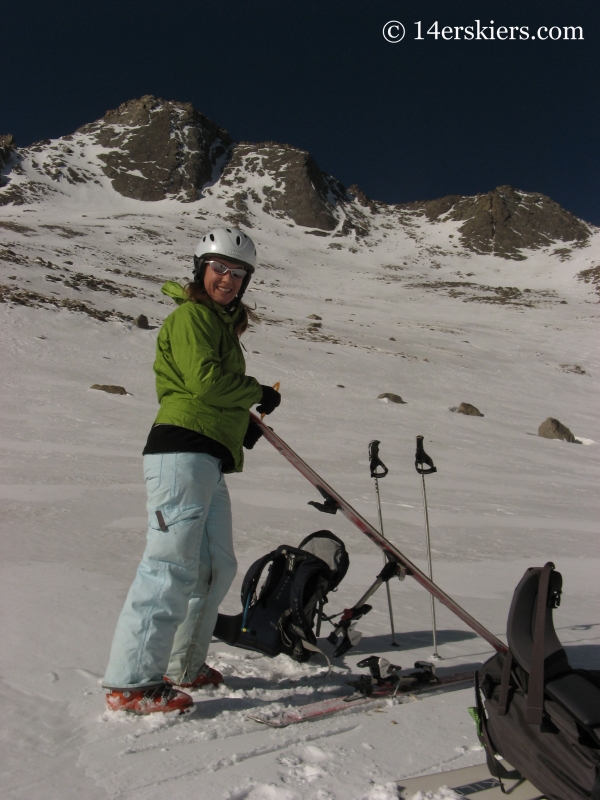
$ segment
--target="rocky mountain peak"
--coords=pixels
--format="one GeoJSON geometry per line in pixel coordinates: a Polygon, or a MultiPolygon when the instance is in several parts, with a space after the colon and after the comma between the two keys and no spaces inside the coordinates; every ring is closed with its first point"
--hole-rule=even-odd
{"type": "MultiPolygon", "coordinates": [[[[114,190],[123,196],[142,201],[158,201],[170,198],[186,204],[212,195],[221,219],[250,228],[266,215],[303,228],[306,234],[361,240],[384,238],[395,228],[410,229],[415,223],[414,217],[422,217],[430,223],[455,222],[460,243],[467,250],[516,260],[526,258],[526,251],[542,247],[558,240],[579,246],[587,242],[592,229],[545,195],[501,186],[488,193],[469,197],[451,195],[433,200],[396,205],[371,200],[356,184],[347,189],[340,182],[321,170],[310,153],[295,146],[268,141],[259,143],[233,142],[227,131],[196,110],[191,103],[176,102],[146,95],[106,112],[104,116],[59,139],[41,141],[23,149],[16,149],[12,135],[0,136],[0,206],[47,202],[49,198],[71,194],[78,185],[94,185],[94,191],[107,191],[107,178],[114,190]]],[[[337,250],[343,245],[332,240],[327,246],[337,250]]]]}
{"type": "Polygon", "coordinates": [[[101,119],[80,128],[77,132],[90,135],[107,151],[98,156],[103,165],[103,172],[111,181],[114,189],[122,195],[145,201],[154,201],[172,197],[184,202],[197,201],[201,187],[212,179],[215,164],[231,144],[229,134],[195,109],[191,104],[169,101],[147,95],[124,103],[116,109],[107,111],[101,119]]]}
{"type": "Polygon", "coordinates": [[[404,206],[424,214],[429,221],[455,220],[463,222],[459,230],[461,244],[470,250],[481,253],[492,253],[503,258],[519,259],[525,257],[519,252],[523,249],[537,249],[557,240],[581,243],[587,241],[590,231],[588,226],[548,197],[539,193],[521,191],[505,184],[486,194],[469,197],[454,195],[420,203],[411,203],[404,206]]]}
{"type": "Polygon", "coordinates": [[[348,199],[346,189],[340,182],[321,171],[310,153],[290,145],[267,142],[257,144],[241,142],[234,146],[220,178],[219,188],[227,187],[235,191],[226,204],[240,216],[238,221],[247,225],[249,204],[258,204],[262,206],[262,211],[272,216],[290,219],[299,226],[326,231],[333,231],[340,223],[335,212],[336,206],[340,201],[348,199]]]}

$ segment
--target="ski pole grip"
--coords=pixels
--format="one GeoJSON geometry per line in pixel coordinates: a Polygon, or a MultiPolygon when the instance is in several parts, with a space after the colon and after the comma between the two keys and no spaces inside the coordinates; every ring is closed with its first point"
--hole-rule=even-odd
{"type": "MultiPolygon", "coordinates": [[[[278,381],[274,383],[272,387],[276,392],[279,392],[280,390],[280,382],[278,381]]],[[[261,413],[260,419],[263,420],[265,416],[265,413],[261,413]]]]}
{"type": "Polygon", "coordinates": [[[380,440],[375,440],[369,443],[370,473],[371,478],[384,478],[388,473],[388,469],[379,458],[379,448],[380,440]],[[380,468],[381,472],[376,472],[380,468]]]}
{"type": "Polygon", "coordinates": [[[424,438],[421,434],[416,437],[415,469],[418,473],[423,475],[430,474],[437,472],[437,468],[435,467],[432,459],[424,452],[423,443],[424,438]],[[427,467],[423,467],[423,463],[427,465],[427,467]]]}

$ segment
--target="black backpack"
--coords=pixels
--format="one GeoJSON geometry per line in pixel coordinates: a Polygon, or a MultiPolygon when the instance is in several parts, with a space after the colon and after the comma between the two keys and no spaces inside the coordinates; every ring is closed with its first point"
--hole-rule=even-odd
{"type": "Polygon", "coordinates": [[[219,615],[213,636],[229,644],[273,656],[285,653],[300,662],[310,659],[312,652],[321,652],[316,646],[316,637],[313,631],[316,613],[327,600],[327,593],[336,589],[348,570],[349,558],[343,542],[330,531],[320,530],[309,535],[296,547],[282,545],[252,564],[244,579],[241,592],[243,611],[235,616],[219,615]],[[257,593],[259,583],[266,566],[269,565],[267,577],[257,593]]]}
{"type": "Polygon", "coordinates": [[[498,753],[550,800],[600,800],[600,672],[572,669],[555,632],[551,610],[559,605],[563,579],[550,561],[542,568],[529,568],[514,592],[507,625],[508,654],[498,653],[485,663],[480,676],[476,675],[476,695],[480,736],[492,774],[501,781],[503,770],[494,756],[498,753]]]}

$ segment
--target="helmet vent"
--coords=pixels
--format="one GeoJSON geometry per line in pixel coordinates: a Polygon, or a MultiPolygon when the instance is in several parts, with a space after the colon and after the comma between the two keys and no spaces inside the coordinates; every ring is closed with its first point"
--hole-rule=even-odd
{"type": "Polygon", "coordinates": [[[212,257],[217,254],[227,258],[232,258],[246,268],[249,275],[253,273],[256,266],[256,249],[253,241],[245,232],[235,227],[221,227],[206,231],[195,250],[195,256],[199,258],[212,257]]]}

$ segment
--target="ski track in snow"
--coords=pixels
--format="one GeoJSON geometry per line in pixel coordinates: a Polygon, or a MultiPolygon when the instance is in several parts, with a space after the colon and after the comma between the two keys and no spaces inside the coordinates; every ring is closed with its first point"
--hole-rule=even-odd
{"type": "MultiPolygon", "coordinates": [[[[198,203],[142,203],[118,196],[99,172],[97,185],[75,187],[44,205],[0,208],[2,246],[16,255],[0,260],[0,283],[51,298],[65,298],[132,317],[145,313],[152,328],[144,331],[116,318],[106,322],[43,302],[38,309],[12,301],[0,305],[4,401],[0,410],[2,564],[0,571],[4,640],[0,661],[0,711],[3,723],[3,796],[16,800],[206,799],[240,800],[393,800],[398,779],[484,761],[467,708],[474,701],[469,688],[368,711],[355,711],[281,730],[270,730],[244,717],[250,707],[274,710],[340,693],[359,659],[376,652],[405,667],[432,654],[429,597],[411,579],[391,584],[399,648],[391,647],[385,591],[374,596],[373,611],[358,624],[364,639],[325,676],[322,659],[301,666],[284,657],[269,659],[213,642],[210,662],[223,671],[228,685],[200,693],[192,715],[139,718],[104,711],[101,683],[116,619],[145,543],[145,498],[140,453],[156,410],[152,366],[157,329],[172,308],[160,293],[160,279],[188,277],[192,251],[199,236],[225,219],[228,194],[223,187],[198,203]],[[128,395],[111,395],[89,389],[93,383],[122,385],[128,395]]],[[[458,223],[415,221],[412,229],[379,230],[339,252],[281,220],[262,216],[251,233],[258,245],[260,263],[249,293],[264,321],[244,338],[249,371],[263,383],[282,381],[283,404],[271,418],[274,429],[368,520],[378,519],[368,468],[367,443],[377,437],[390,474],[380,485],[385,532],[420,568],[425,566],[421,484],[413,466],[416,434],[421,434],[439,472],[426,478],[436,582],[494,633],[503,637],[512,591],[526,568],[552,559],[564,576],[563,603],[555,613],[556,627],[574,665],[600,668],[598,508],[598,303],[589,286],[575,280],[576,273],[599,262],[600,233],[563,263],[552,254],[555,242],[518,263],[448,248],[458,223]],[[409,285],[430,280],[452,280],[464,269],[477,284],[514,286],[557,295],[534,308],[488,305],[409,285]],[[550,415],[569,426],[584,447],[538,438],[536,427],[550,415]],[[478,418],[449,413],[463,401],[474,403],[486,416],[478,418]],[[376,401],[382,391],[402,395],[404,405],[376,401]],[[442,248],[432,273],[430,247],[442,248]],[[322,328],[309,328],[311,313],[321,317],[322,328]]],[[[381,553],[344,519],[318,515],[306,502],[317,498],[312,488],[264,441],[248,454],[245,473],[230,477],[239,572],[222,611],[238,613],[241,580],[252,561],[281,543],[297,544],[307,533],[326,526],[344,538],[352,560],[349,574],[326,608],[332,614],[355,602],[382,567],[381,553]]],[[[439,671],[475,666],[490,656],[489,646],[438,605],[439,671]]],[[[417,800],[448,800],[454,793],[442,789],[417,800]]],[[[95,154],[81,139],[82,165],[95,154]]],[[[246,187],[261,190],[256,174],[246,187]]]]}

